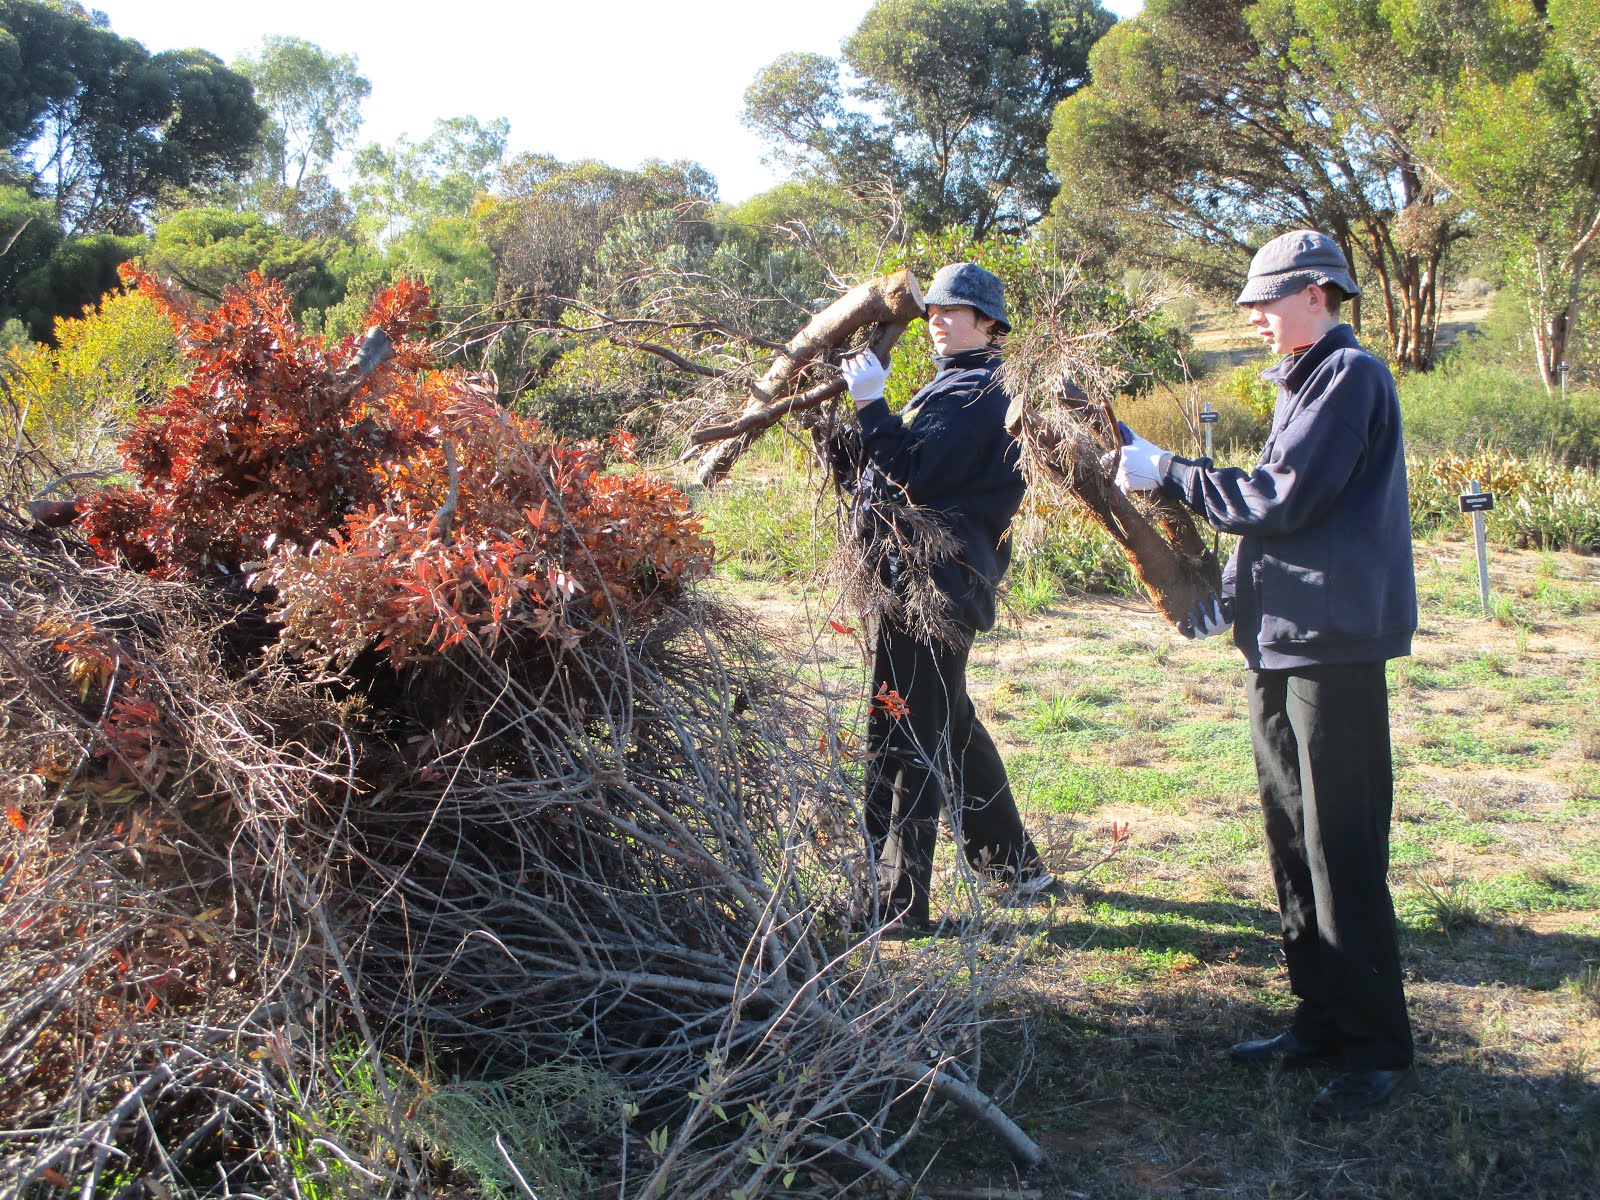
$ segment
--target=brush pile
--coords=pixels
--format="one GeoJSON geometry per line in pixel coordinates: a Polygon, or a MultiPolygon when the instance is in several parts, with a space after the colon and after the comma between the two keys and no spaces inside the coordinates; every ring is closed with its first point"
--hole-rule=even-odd
{"type": "Polygon", "coordinates": [[[167,306],[192,369],[189,381],[141,418],[122,448],[130,482],[76,502],[77,523],[54,534],[27,520],[16,495],[0,517],[0,1069],[0,1195],[237,1196],[840,1196],[858,1185],[909,1191],[898,1162],[936,1103],[956,1102],[1028,1163],[1039,1151],[976,1087],[983,1003],[1015,965],[1006,953],[879,956],[871,898],[834,715],[796,687],[753,630],[694,591],[713,553],[680,493],[630,462],[628,444],[569,445],[491,404],[469,376],[435,369],[422,342],[427,295],[405,286],[378,298],[366,341],[327,346],[296,329],[281,291],[255,278],[210,315],[188,314],[151,279],[135,280],[167,306]]]}

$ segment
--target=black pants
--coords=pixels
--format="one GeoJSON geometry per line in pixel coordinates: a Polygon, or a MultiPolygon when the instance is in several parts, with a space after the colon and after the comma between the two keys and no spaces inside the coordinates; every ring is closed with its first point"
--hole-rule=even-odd
{"type": "Polygon", "coordinates": [[[1305,1042],[1338,1047],[1349,1070],[1400,1069],[1412,1064],[1413,1044],[1403,991],[1394,912],[1387,882],[1393,779],[1384,663],[1379,662],[1247,673],[1251,726],[1267,839],[1278,896],[1291,988],[1300,1001],[1292,1027],[1305,1042]]]}
{"type": "Polygon", "coordinates": [[[874,697],[869,716],[865,818],[879,868],[880,886],[888,909],[919,923],[927,920],[934,844],[940,812],[947,812],[969,864],[1003,878],[1040,869],[1039,857],[1022,824],[1000,755],[978,718],[967,692],[966,675],[970,638],[956,644],[921,641],[887,621],[878,622],[871,688],[874,697]],[[900,718],[879,698],[880,688],[895,692],[906,705],[900,718]]]}

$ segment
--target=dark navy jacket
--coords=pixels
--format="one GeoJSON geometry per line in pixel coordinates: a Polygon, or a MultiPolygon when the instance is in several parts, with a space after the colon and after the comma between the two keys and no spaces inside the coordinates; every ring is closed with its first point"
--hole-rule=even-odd
{"type": "MultiPolygon", "coordinates": [[[[934,582],[951,603],[951,618],[969,630],[990,630],[996,619],[996,588],[1011,559],[1009,527],[1025,492],[1018,444],[1004,427],[1009,397],[995,375],[1001,362],[995,350],[982,348],[936,359],[938,374],[914,396],[902,415],[893,414],[883,400],[872,401],[859,410],[864,461],[856,493],[857,514],[867,536],[894,506],[909,502],[941,513],[962,547],[957,555],[932,566],[934,582]]],[[[882,565],[888,585],[897,588],[901,582],[898,556],[890,552],[882,565]]]]}
{"type": "Polygon", "coordinates": [[[1409,654],[1418,619],[1400,413],[1393,378],[1382,362],[1360,348],[1349,325],[1336,326],[1309,348],[1262,373],[1280,388],[1271,431],[1255,469],[1216,468],[1206,459],[1173,458],[1162,483],[1219,530],[1241,536],[1223,574],[1223,595],[1233,604],[1234,639],[1252,669],[1292,669],[1318,665],[1378,661],[1409,654]]]}

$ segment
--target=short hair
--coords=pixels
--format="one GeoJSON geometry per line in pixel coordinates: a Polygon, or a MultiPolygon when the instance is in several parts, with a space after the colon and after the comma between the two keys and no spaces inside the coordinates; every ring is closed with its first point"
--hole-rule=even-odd
{"type": "Polygon", "coordinates": [[[1323,291],[1325,302],[1325,306],[1330,316],[1338,317],[1342,306],[1348,297],[1347,293],[1337,284],[1328,282],[1317,284],[1323,291]]]}

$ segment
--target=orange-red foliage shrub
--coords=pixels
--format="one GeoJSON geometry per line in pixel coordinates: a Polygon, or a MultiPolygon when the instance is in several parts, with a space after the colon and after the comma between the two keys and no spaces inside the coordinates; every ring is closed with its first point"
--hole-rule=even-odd
{"type": "Polygon", "coordinates": [[[393,340],[397,355],[361,383],[350,374],[360,348],[353,338],[330,347],[298,330],[281,287],[253,276],[209,316],[192,316],[153,279],[132,271],[129,279],[156,296],[179,333],[192,376],[161,405],[144,413],[121,448],[134,485],[103,491],[83,504],[83,523],[96,553],[161,577],[196,577],[253,570],[255,587],[270,589],[286,645],[346,658],[377,644],[395,663],[472,638],[490,647],[514,632],[575,644],[595,622],[646,618],[683,585],[709,571],[712,549],[683,495],[664,481],[636,470],[612,472],[600,447],[551,438],[536,422],[510,414],[477,393],[461,372],[434,370],[428,348],[415,338],[428,320],[426,288],[405,282],[378,295],[367,317],[393,340]]]}

